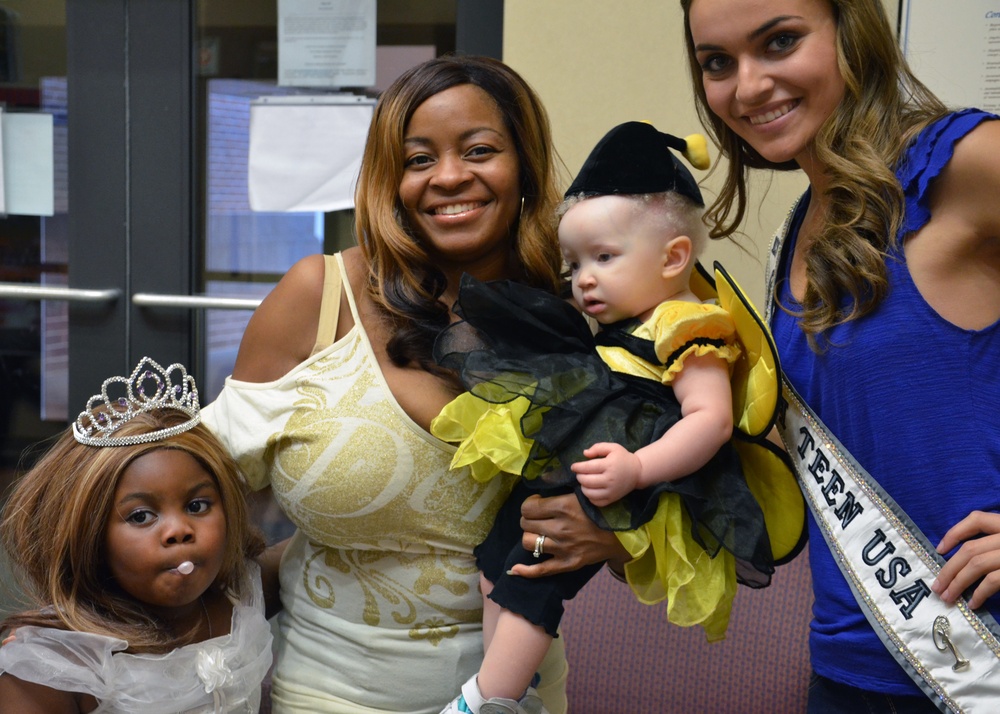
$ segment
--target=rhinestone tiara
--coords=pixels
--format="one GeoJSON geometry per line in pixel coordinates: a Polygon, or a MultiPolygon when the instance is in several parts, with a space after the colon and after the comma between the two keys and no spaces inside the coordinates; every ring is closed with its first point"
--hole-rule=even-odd
{"type": "Polygon", "coordinates": [[[174,363],[165,369],[149,357],[143,357],[129,377],[115,376],[104,381],[100,394],[93,395],[72,426],[75,439],[82,444],[101,447],[134,445],[162,440],[184,432],[199,424],[201,420],[199,399],[195,380],[180,363],[174,363]],[[171,427],[125,437],[114,437],[115,432],[137,415],[164,409],[178,410],[190,417],[187,421],[171,427]]]}

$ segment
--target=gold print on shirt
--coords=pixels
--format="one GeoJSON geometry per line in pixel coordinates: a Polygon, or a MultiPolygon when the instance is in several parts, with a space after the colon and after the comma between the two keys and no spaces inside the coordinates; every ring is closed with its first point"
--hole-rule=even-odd
{"type": "Polygon", "coordinates": [[[485,536],[512,483],[477,484],[465,471],[449,471],[450,450],[408,421],[387,394],[376,372],[354,360],[360,347],[357,343],[321,362],[297,388],[295,407],[281,433],[269,438],[268,459],[274,493],[280,505],[310,541],[302,563],[303,594],[318,608],[337,611],[337,616],[373,627],[407,627],[410,637],[434,645],[457,635],[463,624],[481,621],[481,602],[471,548],[485,536]]]}
{"type": "MultiPolygon", "coordinates": [[[[418,545],[423,541],[472,545],[483,539],[505,494],[501,485],[487,489],[471,480],[465,472],[449,472],[450,455],[439,442],[420,432],[410,423],[404,423],[394,405],[385,399],[382,386],[374,374],[364,370],[347,376],[336,374],[350,384],[330,405],[327,400],[334,396],[319,386],[301,385],[295,411],[281,434],[271,438],[267,455],[272,461],[271,485],[284,510],[314,542],[346,548],[380,549],[379,543],[391,540],[418,545]]],[[[320,383],[329,369],[315,372],[313,380],[320,383]]]]}
{"type": "Polygon", "coordinates": [[[410,637],[415,640],[426,639],[436,646],[444,639],[456,636],[458,633],[458,629],[457,625],[448,625],[438,618],[432,618],[429,621],[410,630],[410,637]]]}
{"type": "MultiPolygon", "coordinates": [[[[325,574],[330,569],[352,575],[362,591],[364,600],[363,621],[373,627],[381,626],[383,614],[380,602],[389,608],[392,619],[399,625],[410,625],[410,637],[417,640],[425,639],[435,646],[444,639],[456,636],[459,630],[458,625],[450,624],[438,617],[432,617],[417,623],[418,603],[440,612],[452,621],[466,622],[478,620],[480,611],[478,607],[472,609],[451,607],[422,596],[431,593],[431,585],[441,586],[456,595],[464,595],[469,591],[468,566],[458,566],[448,558],[435,553],[408,555],[369,551],[344,551],[311,544],[315,551],[306,561],[303,576],[306,590],[315,604],[323,609],[332,609],[337,601],[332,582],[325,574]],[[387,575],[385,571],[399,568],[385,568],[387,559],[406,566],[414,566],[421,572],[411,590],[387,575]],[[449,578],[447,572],[465,577],[465,581],[449,578]]],[[[405,567],[402,572],[409,573],[413,568],[405,567]]]]}

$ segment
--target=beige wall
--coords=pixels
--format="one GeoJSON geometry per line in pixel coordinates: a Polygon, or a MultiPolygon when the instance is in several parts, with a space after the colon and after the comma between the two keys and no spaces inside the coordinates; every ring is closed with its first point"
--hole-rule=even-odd
{"type": "MultiPolygon", "coordinates": [[[[505,0],[504,59],[538,91],[549,112],[556,146],[570,174],[575,174],[593,146],[613,125],[629,120],[648,120],[662,130],[680,136],[702,131],[695,109],[683,45],[682,17],[679,3],[661,0],[627,0],[615,3],[599,0],[505,0]]],[[[745,226],[744,252],[728,241],[712,243],[701,259],[707,266],[719,259],[760,307],[763,295],[764,246],[806,181],[800,172],[773,176],[761,172],[758,189],[751,198],[754,209],[745,226]]],[[[720,182],[721,174],[693,170],[709,201],[720,182]]],[[[718,159],[717,150],[709,146],[713,164],[718,159]]]]}
{"type": "MultiPolygon", "coordinates": [[[[570,174],[575,174],[593,145],[610,127],[628,120],[648,120],[666,132],[681,136],[702,130],[695,111],[683,43],[682,12],[675,0],[505,0],[504,59],[538,91],[550,114],[556,146],[570,174]]],[[[709,266],[714,259],[723,263],[760,307],[763,296],[763,268],[768,240],[806,183],[801,171],[785,174],[759,172],[750,200],[753,208],[744,226],[746,253],[727,241],[711,245],[702,259],[709,266]]],[[[718,170],[713,175],[695,170],[708,200],[721,183],[718,170]]],[[[891,17],[895,19],[897,0],[883,0],[891,17]]],[[[713,163],[718,153],[710,146],[713,163]]]]}

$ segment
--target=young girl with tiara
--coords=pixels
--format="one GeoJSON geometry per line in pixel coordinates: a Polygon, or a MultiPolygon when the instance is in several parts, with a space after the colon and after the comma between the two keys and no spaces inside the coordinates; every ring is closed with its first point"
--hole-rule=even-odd
{"type": "MultiPolygon", "coordinates": [[[[705,166],[689,142],[660,132],[647,123],[631,122],[613,128],[594,149],[566,194],[558,232],[576,308],[554,296],[508,282],[484,283],[465,277],[454,310],[462,319],[439,336],[434,353],[441,364],[457,372],[467,392],[448,405],[432,425],[434,435],[459,444],[452,466],[470,465],[474,477],[484,481],[504,471],[522,476],[486,540],[475,549],[484,597],[485,659],[479,672],[441,714],[534,714],[543,710],[530,684],[558,627],[564,606],[600,568],[600,564],[573,572],[537,578],[520,577],[533,560],[545,556],[546,537],[538,536],[533,553],[523,548],[519,506],[533,490],[546,496],[575,490],[587,515],[603,528],[614,530],[635,559],[626,566],[625,576],[642,602],[668,601],[668,620],[686,626],[701,624],[710,640],[724,637],[737,581],[759,588],[769,584],[775,556],[795,551],[804,521],[800,494],[784,462],[765,446],[766,459],[754,474],[777,487],[753,490],[734,444],[733,365],[744,357],[734,316],[714,302],[704,302],[691,288],[697,253],[703,241],[702,198],[693,176],[670,151],[678,148],[705,166]],[[793,506],[764,513],[760,501],[765,492],[793,506]],[[596,339],[578,309],[601,324],[596,339]]],[[[752,431],[759,442],[773,424],[773,407],[752,431]]],[[[776,396],[775,363],[769,379],[754,385],[776,396]]]]}
{"type": "Polygon", "coordinates": [[[36,608],[7,617],[1,628],[16,631],[0,649],[0,699],[6,712],[140,712],[147,714],[189,712],[258,712],[262,681],[271,663],[271,632],[267,622],[260,569],[253,559],[264,551],[263,538],[248,520],[245,486],[234,462],[201,420],[196,382],[179,363],[166,368],[145,357],[130,376],[109,378],[73,424],[17,484],[4,509],[0,537],[36,608]]]}

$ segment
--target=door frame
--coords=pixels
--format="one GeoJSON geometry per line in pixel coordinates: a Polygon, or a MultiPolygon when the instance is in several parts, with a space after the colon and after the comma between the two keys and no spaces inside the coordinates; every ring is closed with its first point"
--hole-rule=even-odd
{"type": "Polygon", "coordinates": [[[69,402],[71,414],[94,393],[95,387],[110,375],[127,374],[144,354],[165,365],[178,360],[194,368],[192,312],[133,306],[131,297],[136,291],[190,295],[194,276],[193,248],[196,234],[194,216],[196,189],[193,142],[194,92],[194,3],[183,0],[71,0],[66,3],[68,148],[69,156],[69,287],[93,289],[122,288],[119,298],[111,303],[69,303],[69,402]]]}
{"type": "MultiPolygon", "coordinates": [[[[68,195],[69,288],[94,290],[121,289],[118,298],[110,302],[70,302],[69,307],[69,392],[70,419],[108,375],[127,375],[143,355],[165,364],[182,361],[194,375],[202,374],[203,356],[197,336],[202,315],[190,309],[135,305],[132,297],[138,293],[185,297],[200,289],[200,178],[198,174],[196,74],[196,0],[67,0],[67,93],[69,173],[68,195]]],[[[456,0],[456,51],[502,56],[504,0],[456,0]]]]}

